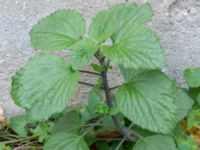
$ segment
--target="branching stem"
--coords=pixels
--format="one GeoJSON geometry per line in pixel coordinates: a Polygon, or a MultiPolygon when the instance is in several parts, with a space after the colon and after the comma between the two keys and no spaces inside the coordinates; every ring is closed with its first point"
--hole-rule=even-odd
{"type": "Polygon", "coordinates": [[[102,121],[106,118],[104,117],[101,118],[95,123],[88,128],[89,129],[85,131],[82,135],[83,136],[87,135],[90,131],[102,121]]]}
{"type": "MultiPolygon", "coordinates": [[[[113,99],[110,93],[110,90],[107,77],[107,70],[101,72],[103,81],[103,88],[105,92],[107,105],[111,108],[113,107],[113,99]]],[[[123,136],[132,141],[134,141],[134,137],[130,136],[128,132],[122,127],[121,128],[120,122],[117,116],[118,115],[114,115],[113,117],[112,115],[112,119],[116,127],[123,135],[123,136]]],[[[108,60],[107,64],[106,63],[104,59],[103,61],[100,61],[100,64],[103,65],[101,66],[106,65],[104,64],[109,65],[109,61],[108,60]]]]}

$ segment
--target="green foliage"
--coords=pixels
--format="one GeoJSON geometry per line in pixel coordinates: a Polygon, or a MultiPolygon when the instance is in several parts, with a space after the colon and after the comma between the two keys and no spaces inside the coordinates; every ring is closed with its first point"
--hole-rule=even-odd
{"type": "Polygon", "coordinates": [[[16,104],[22,107],[27,109],[29,114],[30,120],[44,120],[49,118],[53,114],[58,113],[64,110],[68,101],[69,101],[75,91],[76,90],[79,78],[79,73],[71,69],[71,65],[67,63],[62,59],[58,57],[54,56],[46,55],[38,55],[30,60],[24,67],[19,70],[13,78],[12,82],[12,86],[11,95],[16,104]]]}
{"type": "Polygon", "coordinates": [[[32,129],[31,131],[34,137],[38,137],[38,141],[41,143],[49,138],[49,134],[51,133],[51,129],[52,130],[54,125],[50,123],[46,123],[42,122],[38,124],[35,129],[32,129]]]}
{"type": "Polygon", "coordinates": [[[1,142],[0,143],[0,150],[11,150],[11,148],[7,146],[6,145],[5,143],[1,142]]]}
{"type": "Polygon", "coordinates": [[[173,97],[173,90],[174,82],[170,80],[167,76],[162,73],[158,71],[151,71],[145,72],[136,76],[120,87],[117,93],[116,98],[117,105],[120,111],[128,118],[136,124],[146,129],[159,133],[170,133],[174,128],[176,124],[176,120],[177,108],[175,104],[175,100],[173,97]]]}
{"type": "Polygon", "coordinates": [[[130,24],[123,27],[119,32],[115,38],[115,40],[112,46],[102,46],[101,48],[104,55],[110,59],[115,63],[121,65],[126,68],[141,69],[155,69],[164,67],[165,64],[164,53],[159,40],[157,37],[151,30],[144,26],[140,25],[134,25],[130,24]]]}
{"type": "Polygon", "coordinates": [[[189,68],[185,70],[184,75],[185,79],[189,86],[190,87],[194,88],[199,87],[200,87],[200,68],[189,68]]]}
{"type": "Polygon", "coordinates": [[[89,150],[89,149],[86,143],[82,137],[80,136],[74,135],[76,134],[67,133],[63,132],[65,133],[59,133],[55,135],[53,135],[45,145],[44,148],[44,150],[89,150]]]}
{"type": "Polygon", "coordinates": [[[10,128],[14,131],[20,136],[22,137],[26,137],[28,133],[28,131],[26,127],[27,122],[28,124],[28,119],[26,115],[20,115],[22,116],[18,116],[11,118],[9,125],[10,128]]]}
{"type": "Polygon", "coordinates": [[[73,45],[74,44],[83,37],[85,28],[85,21],[83,17],[79,12],[72,10],[67,9],[69,10],[60,10],[52,14],[41,20],[38,24],[33,27],[30,33],[31,40],[33,48],[44,50],[49,50],[53,51],[56,50],[62,50],[67,48],[73,45]]]}
{"type": "Polygon", "coordinates": [[[200,108],[199,107],[195,107],[189,112],[187,120],[188,124],[188,127],[191,128],[194,126],[199,127],[200,127],[200,108]]]}
{"type": "Polygon", "coordinates": [[[172,137],[168,136],[160,135],[156,135],[152,136],[139,140],[133,148],[133,150],[177,150],[175,143],[172,137]]]}
{"type": "Polygon", "coordinates": [[[177,115],[177,120],[180,121],[185,118],[192,107],[194,103],[194,101],[192,99],[187,93],[185,89],[177,88],[175,92],[176,98],[175,103],[177,107],[178,110],[177,115]]]}
{"type": "Polygon", "coordinates": [[[124,150],[187,150],[196,148],[195,140],[188,136],[182,136],[182,132],[177,134],[177,124],[181,124],[184,118],[187,123],[188,127],[199,127],[200,81],[200,73],[199,68],[187,69],[185,72],[185,79],[189,86],[189,90],[178,87],[175,82],[161,71],[165,65],[164,51],[158,37],[146,24],[154,14],[149,3],[140,6],[130,3],[116,5],[106,10],[99,12],[93,19],[89,27],[87,35],[85,35],[86,24],[82,14],[74,10],[67,9],[57,11],[44,18],[35,25],[30,32],[31,42],[33,47],[41,51],[49,52],[60,50],[71,49],[69,60],[47,54],[39,54],[29,60],[27,64],[16,72],[12,79],[12,83],[11,94],[12,98],[17,105],[25,109],[26,115],[12,118],[9,127],[12,134],[5,132],[6,136],[0,138],[6,143],[0,143],[1,149],[6,149],[4,145],[8,145],[13,148],[22,144],[26,141],[31,149],[44,145],[44,150],[124,150]],[[69,110],[67,106],[78,88],[78,83],[91,87],[86,104],[75,107],[71,105],[69,110]],[[125,80],[118,85],[109,83],[108,71],[116,67],[118,66],[125,80]],[[88,83],[79,77],[80,72],[98,76],[96,83],[88,83]],[[81,70],[88,65],[90,66],[92,71],[81,70]],[[32,146],[31,142],[35,142],[36,146],[32,146]],[[117,85],[113,88],[109,85],[117,85]],[[13,135],[13,130],[16,135],[13,135]]]}
{"type": "Polygon", "coordinates": [[[90,62],[97,48],[97,47],[93,41],[89,39],[84,39],[78,42],[73,46],[73,50],[71,54],[71,62],[74,69],[81,69],[90,62]]]}
{"type": "Polygon", "coordinates": [[[68,112],[59,118],[55,125],[55,126],[52,132],[54,134],[61,132],[63,132],[74,133],[74,134],[78,133],[78,131],[81,127],[83,123],[82,122],[80,116],[80,114],[75,111],[71,111],[69,112],[68,112]]]}
{"type": "Polygon", "coordinates": [[[189,137],[183,138],[179,137],[177,140],[178,150],[199,150],[198,146],[194,138],[190,136],[189,137]]]}

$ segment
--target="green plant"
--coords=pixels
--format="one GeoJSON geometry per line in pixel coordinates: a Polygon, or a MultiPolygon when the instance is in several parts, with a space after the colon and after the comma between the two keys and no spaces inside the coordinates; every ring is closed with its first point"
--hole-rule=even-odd
{"type": "Polygon", "coordinates": [[[189,147],[192,140],[185,139],[174,131],[180,129],[179,123],[187,114],[192,107],[193,101],[185,89],[178,87],[175,82],[165,75],[161,70],[165,65],[164,51],[162,47],[159,39],[156,35],[146,24],[153,15],[152,7],[148,4],[140,6],[133,4],[118,4],[104,11],[99,12],[94,18],[89,27],[88,34],[85,34],[86,23],[82,15],[78,12],[74,10],[60,10],[43,19],[36,25],[32,29],[30,33],[31,41],[32,45],[41,53],[34,57],[23,67],[18,71],[12,80],[12,84],[11,95],[15,103],[26,110],[25,122],[21,127],[16,129],[14,125],[10,125],[14,131],[25,136],[31,131],[35,137],[39,137],[39,142],[45,142],[44,150],[88,150],[90,149],[107,150],[172,150],[181,149],[182,143],[189,147]],[[66,105],[71,99],[79,84],[93,87],[89,94],[88,103],[84,106],[77,106],[66,110],[66,105]],[[111,70],[113,65],[118,65],[126,81],[120,85],[110,87],[107,74],[111,70]],[[96,84],[86,83],[79,80],[80,73],[86,73],[98,76],[98,81],[96,84]],[[69,61],[48,53],[66,49],[71,51],[69,61]],[[34,129],[28,130],[25,124],[31,122],[35,125],[34,129]],[[94,71],[88,71],[82,70],[88,63],[94,71]],[[94,57],[97,63],[93,64],[91,59],[94,57]]]}

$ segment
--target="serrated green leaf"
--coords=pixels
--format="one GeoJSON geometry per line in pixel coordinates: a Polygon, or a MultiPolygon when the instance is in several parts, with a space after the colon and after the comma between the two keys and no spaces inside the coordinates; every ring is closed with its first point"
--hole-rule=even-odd
{"type": "Polygon", "coordinates": [[[142,139],[138,140],[132,150],[177,150],[176,145],[172,137],[171,136],[163,135],[154,135],[146,138],[142,139]]]}
{"type": "Polygon", "coordinates": [[[75,44],[72,48],[73,49],[71,53],[71,62],[74,69],[79,70],[77,69],[81,69],[87,65],[91,60],[93,55],[97,49],[97,47],[93,41],[89,39],[84,39],[80,41],[75,44]]]}
{"type": "MultiPolygon", "coordinates": [[[[113,34],[117,34],[120,29],[121,27],[122,29],[124,25],[131,24],[143,24],[149,20],[153,15],[153,12],[151,7],[149,4],[141,5],[143,6],[138,6],[135,4],[119,4],[112,7],[107,10],[99,12],[93,19],[93,20],[89,28],[89,36],[93,38],[98,42],[101,43],[105,41],[110,38],[113,34]]],[[[114,40],[114,36],[112,39],[114,40]]]]}
{"type": "Polygon", "coordinates": [[[40,55],[31,59],[24,67],[20,69],[12,79],[12,86],[11,93],[12,97],[16,104],[22,107],[27,109],[29,116],[31,120],[44,120],[49,118],[53,114],[58,113],[64,110],[68,102],[77,88],[79,77],[79,73],[72,70],[71,66],[63,59],[55,56],[45,55],[40,55]]]}
{"type": "Polygon", "coordinates": [[[177,121],[181,121],[188,113],[192,107],[194,103],[192,99],[187,93],[184,89],[178,88],[177,88],[175,92],[176,96],[176,99],[175,103],[177,107],[177,121]]]}
{"type": "Polygon", "coordinates": [[[158,37],[151,30],[144,26],[140,25],[132,25],[132,24],[128,26],[124,26],[118,33],[115,40],[114,44],[111,46],[103,46],[102,45],[101,50],[105,56],[115,63],[124,67],[124,68],[141,69],[155,69],[162,68],[165,66],[165,62],[164,51],[162,47],[158,37]]]}
{"type": "Polygon", "coordinates": [[[23,115],[19,116],[13,117],[10,119],[9,128],[10,128],[14,131],[20,136],[22,137],[26,137],[28,133],[28,131],[26,127],[27,122],[28,124],[28,119],[26,115],[23,115]]]}
{"type": "Polygon", "coordinates": [[[65,49],[69,47],[75,43],[83,37],[85,28],[85,21],[82,15],[78,12],[73,10],[67,9],[68,10],[63,9],[55,12],[38,22],[38,24],[34,26],[30,32],[30,34],[32,45],[35,48],[43,50],[61,50],[65,49]]]}
{"type": "Polygon", "coordinates": [[[187,83],[189,87],[196,88],[196,87],[200,87],[200,68],[189,68],[184,71],[184,76],[187,83]]]}
{"type": "Polygon", "coordinates": [[[52,132],[54,134],[61,132],[73,133],[76,134],[82,125],[81,118],[80,119],[80,114],[75,111],[69,111],[71,112],[67,112],[64,116],[60,117],[55,125],[55,126],[52,132]]]}
{"type": "Polygon", "coordinates": [[[89,150],[89,149],[86,143],[83,138],[77,135],[68,133],[59,133],[54,135],[53,135],[47,142],[44,147],[44,150],[89,150]]]}
{"type": "Polygon", "coordinates": [[[116,99],[117,105],[121,113],[123,114],[134,123],[142,128],[147,129],[154,132],[161,133],[169,133],[175,128],[176,122],[177,108],[175,104],[174,91],[174,82],[168,78],[165,74],[159,71],[147,71],[132,78],[129,82],[122,85],[117,92],[116,99]]]}

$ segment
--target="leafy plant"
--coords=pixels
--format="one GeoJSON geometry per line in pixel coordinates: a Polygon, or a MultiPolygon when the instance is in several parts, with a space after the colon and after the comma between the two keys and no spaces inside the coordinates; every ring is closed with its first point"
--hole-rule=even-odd
{"type": "MultiPolygon", "coordinates": [[[[187,90],[177,86],[175,81],[171,79],[161,71],[165,64],[164,51],[157,35],[145,24],[150,20],[153,15],[153,11],[149,3],[139,6],[135,4],[119,4],[98,13],[93,19],[90,25],[87,33],[85,33],[86,23],[82,14],[74,10],[66,9],[57,11],[38,22],[32,29],[30,33],[32,46],[42,53],[30,59],[26,65],[16,72],[12,79],[12,84],[11,95],[15,103],[26,110],[27,122],[33,122],[36,126],[31,130],[27,131],[25,127],[26,122],[21,122],[23,128],[11,125],[12,129],[23,136],[32,132],[34,137],[39,137],[39,142],[45,143],[44,150],[113,150],[182,150],[190,149],[191,139],[184,139],[182,134],[176,134],[174,131],[181,129],[180,124],[192,107],[194,102],[191,97],[187,94],[187,90]],[[81,84],[92,87],[89,95],[88,102],[85,106],[70,108],[65,107],[70,101],[77,90],[79,84],[81,84]],[[118,65],[125,80],[125,81],[119,85],[111,87],[108,78],[108,74],[114,65],[118,65]],[[96,84],[86,83],[80,80],[80,74],[85,73],[98,76],[98,81],[96,84]],[[70,51],[70,58],[68,60],[48,53],[61,50],[70,51]],[[81,70],[89,64],[94,71],[81,70]],[[95,64],[91,63],[93,58],[97,60],[95,64]]],[[[192,80],[186,72],[186,79],[191,87],[199,87],[200,83],[192,80]]]]}

